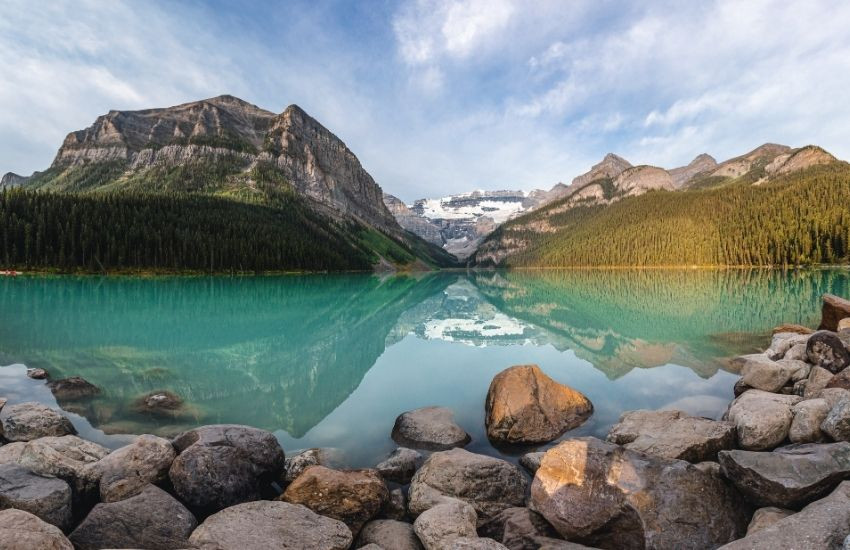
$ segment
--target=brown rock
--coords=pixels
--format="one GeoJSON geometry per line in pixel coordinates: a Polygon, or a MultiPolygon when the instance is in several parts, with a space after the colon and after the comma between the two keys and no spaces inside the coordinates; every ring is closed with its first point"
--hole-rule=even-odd
{"type": "Polygon", "coordinates": [[[803,396],[806,399],[817,397],[832,379],[834,375],[826,369],[815,365],[811,370],[804,389],[803,396]]]}
{"type": "Polygon", "coordinates": [[[540,546],[538,541],[541,537],[550,538],[557,538],[559,533],[539,514],[523,506],[505,509],[478,529],[479,536],[488,537],[500,542],[511,550],[535,550],[540,546]]]}
{"type": "Polygon", "coordinates": [[[0,511],[0,547],[4,550],[74,550],[73,546],[63,534],[60,529],[43,521],[31,513],[15,509],[0,511]]]}
{"type": "Polygon", "coordinates": [[[161,390],[152,392],[140,397],[134,402],[133,407],[134,411],[140,414],[152,416],[165,417],[174,417],[180,415],[184,404],[182,399],[174,393],[166,390],[161,390]]]}
{"type": "Polygon", "coordinates": [[[837,328],[837,332],[842,332],[842,331],[850,329],[850,317],[845,317],[847,318],[841,319],[838,323],[837,328]]]}
{"type": "Polygon", "coordinates": [[[791,510],[774,507],[766,507],[756,510],[750,523],[747,529],[746,536],[750,536],[763,529],[770,526],[779,521],[795,513],[791,510]]]}
{"type": "Polygon", "coordinates": [[[834,295],[828,294],[824,294],[822,298],[823,302],[822,307],[822,318],[818,330],[827,330],[835,332],[838,330],[838,323],[843,319],[850,316],[850,301],[834,295]]]}
{"type": "Polygon", "coordinates": [[[834,332],[824,331],[819,331],[809,337],[807,344],[807,355],[809,363],[825,368],[834,374],[839,372],[850,364],[850,352],[848,352],[840,338],[834,332]]]}
{"type": "Polygon", "coordinates": [[[41,380],[49,378],[49,373],[45,369],[39,368],[29,368],[26,373],[29,378],[41,380]]]}
{"type": "Polygon", "coordinates": [[[71,401],[82,399],[90,398],[100,394],[101,390],[96,386],[79,376],[64,378],[66,379],[53,380],[47,383],[48,388],[49,388],[58,402],[71,401]]]}
{"type": "Polygon", "coordinates": [[[827,384],[825,388],[839,388],[847,390],[850,390],[850,369],[846,368],[840,372],[832,377],[827,384]]]}
{"type": "Polygon", "coordinates": [[[106,503],[122,500],[137,494],[148,484],[158,484],[168,479],[169,468],[177,455],[169,440],[150,435],[141,435],[129,444],[112,452],[95,464],[94,468],[99,476],[99,486],[101,501],[106,503]]]}
{"type": "Polygon", "coordinates": [[[581,425],[593,412],[593,405],[583,394],[556,382],[546,375],[535,365],[521,365],[508,368],[494,377],[489,388],[485,404],[486,415],[485,420],[488,436],[494,443],[517,444],[528,444],[549,442],[557,438],[566,431],[581,425]]]}
{"type": "Polygon", "coordinates": [[[783,324],[776,327],[772,330],[772,334],[775,335],[781,333],[792,333],[804,335],[812,334],[814,330],[804,326],[796,324],[783,324]]]}
{"type": "Polygon", "coordinates": [[[415,449],[435,450],[444,450],[468,444],[471,438],[463,429],[454,422],[454,415],[451,410],[443,407],[425,407],[403,413],[396,418],[392,432],[392,439],[399,445],[415,449]]]}

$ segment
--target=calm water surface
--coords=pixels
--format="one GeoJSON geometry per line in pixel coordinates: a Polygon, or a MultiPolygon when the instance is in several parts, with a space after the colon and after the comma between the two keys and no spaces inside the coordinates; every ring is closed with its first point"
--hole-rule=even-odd
{"type": "Polygon", "coordinates": [[[338,448],[350,466],[372,465],[395,446],[389,436],[396,415],[408,409],[438,404],[454,409],[458,423],[472,435],[471,451],[515,455],[519,450],[496,450],[488,444],[483,427],[483,402],[491,378],[502,369],[515,364],[537,363],[552,377],[585,393],[595,404],[595,415],[583,426],[567,435],[604,435],[622,411],[640,408],[674,408],[718,418],[729,402],[735,375],[726,371],[725,358],[766,346],[770,328],[782,322],[817,323],[821,293],[850,294],[850,274],[844,270],[797,271],[578,271],[443,273],[416,276],[330,275],[231,278],[23,277],[0,279],[0,394],[15,402],[34,399],[66,410],[83,436],[115,448],[137,432],[169,436],[197,424],[244,423],[276,432],[287,452],[314,446],[338,448]],[[45,367],[54,378],[81,376],[104,390],[93,400],[57,403],[43,382],[26,378],[26,367],[45,367]],[[170,390],[185,399],[185,407],[174,419],[139,415],[131,404],[141,396],[154,390],[170,390]]]}

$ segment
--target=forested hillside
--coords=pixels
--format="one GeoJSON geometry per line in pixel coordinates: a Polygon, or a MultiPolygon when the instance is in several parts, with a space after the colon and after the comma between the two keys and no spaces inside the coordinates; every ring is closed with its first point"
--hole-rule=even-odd
{"type": "Polygon", "coordinates": [[[482,244],[473,260],[479,265],[534,266],[547,267],[568,266],[777,265],[800,265],[846,263],[850,260],[850,164],[837,162],[783,175],[753,186],[750,180],[732,182],[715,188],[680,191],[654,191],[609,205],[581,206],[559,212],[557,202],[544,209],[518,218],[501,227],[482,244]]]}

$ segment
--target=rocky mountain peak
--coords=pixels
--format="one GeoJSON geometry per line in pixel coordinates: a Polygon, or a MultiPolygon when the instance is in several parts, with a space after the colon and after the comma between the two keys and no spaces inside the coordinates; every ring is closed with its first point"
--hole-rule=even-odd
{"type": "Polygon", "coordinates": [[[680,188],[684,186],[695,177],[709,172],[717,167],[717,163],[713,156],[703,153],[694,158],[688,165],[668,170],[672,179],[672,183],[675,188],[680,188]]]}
{"type": "Polygon", "coordinates": [[[608,153],[600,162],[592,166],[591,170],[577,177],[572,180],[572,186],[581,186],[595,180],[603,178],[615,178],[628,168],[632,167],[631,163],[616,154],[608,153]]]}
{"type": "Polygon", "coordinates": [[[28,177],[19,175],[12,172],[8,172],[0,178],[0,189],[10,188],[15,187],[24,183],[30,178],[28,177]]]}

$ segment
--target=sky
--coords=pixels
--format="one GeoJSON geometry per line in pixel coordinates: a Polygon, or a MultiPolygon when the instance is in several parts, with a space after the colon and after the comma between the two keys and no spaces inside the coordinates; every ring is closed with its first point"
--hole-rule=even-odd
{"type": "Polygon", "coordinates": [[[48,167],[67,132],[87,127],[106,111],[163,107],[229,93],[276,113],[295,102],[344,140],[384,190],[408,201],[477,189],[547,189],[582,173],[610,151],[635,163],[675,168],[706,152],[723,161],[770,141],[798,147],[815,142],[842,159],[850,156],[850,1],[727,0],[618,2],[602,0],[399,0],[259,2],[227,1],[4,0],[0,5],[0,170],[26,174],[48,167]]]}

